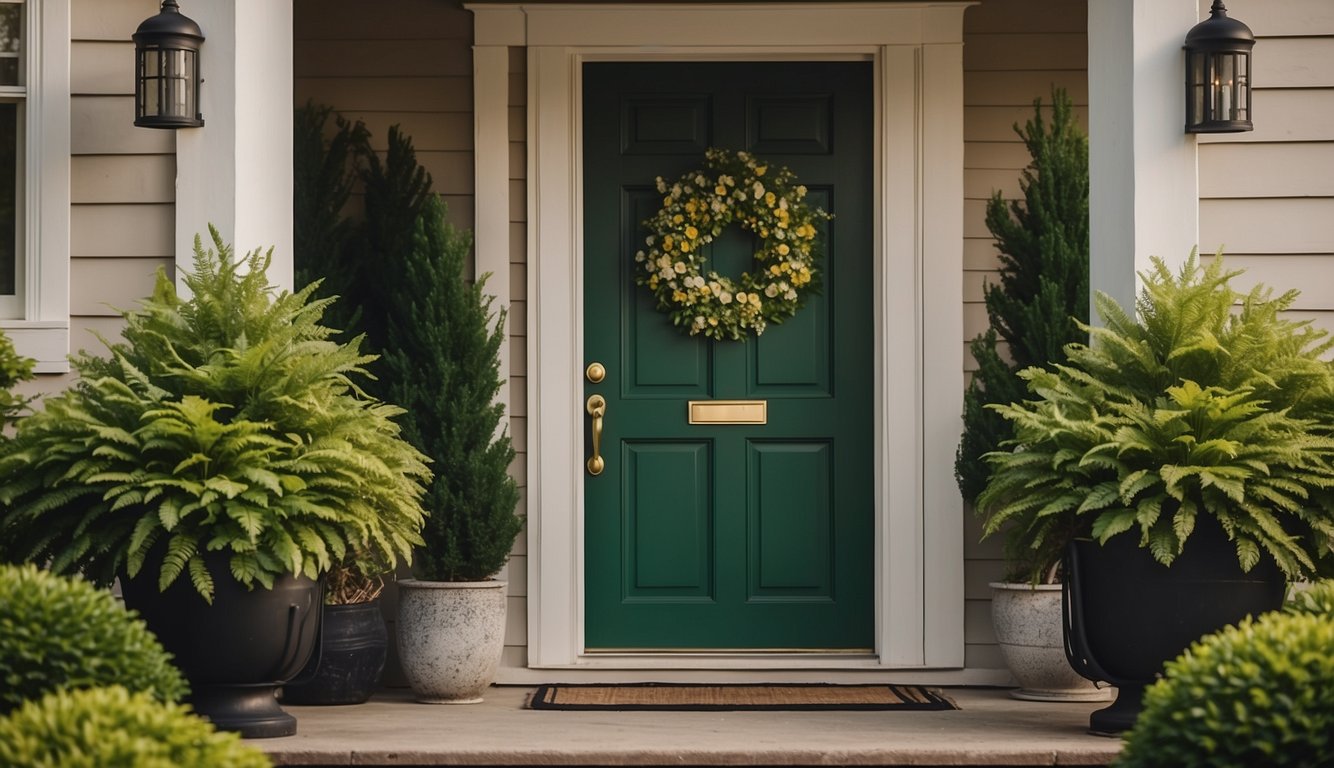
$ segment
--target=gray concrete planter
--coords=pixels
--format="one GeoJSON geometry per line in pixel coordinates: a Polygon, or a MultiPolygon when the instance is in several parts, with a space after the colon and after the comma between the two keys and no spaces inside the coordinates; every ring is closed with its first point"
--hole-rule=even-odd
{"type": "Polygon", "coordinates": [[[995,633],[1010,672],[1020,687],[1009,692],[1012,697],[1023,700],[1084,702],[1109,700],[1111,688],[1099,689],[1072,669],[1065,656],[1062,624],[1061,585],[992,583],[992,616],[995,633]]]}
{"type": "Polygon", "coordinates": [[[399,656],[404,673],[418,700],[426,703],[459,704],[482,702],[482,693],[494,680],[502,655],[506,612],[506,581],[468,582],[433,582],[408,579],[398,581],[399,597],[397,632],[399,656]]]}

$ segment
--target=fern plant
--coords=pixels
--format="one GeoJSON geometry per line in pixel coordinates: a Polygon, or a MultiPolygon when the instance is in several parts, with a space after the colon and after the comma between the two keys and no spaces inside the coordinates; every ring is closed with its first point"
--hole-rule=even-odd
{"type": "Polygon", "coordinates": [[[1290,578],[1307,577],[1334,572],[1334,437],[1330,436],[1334,371],[1323,357],[1333,344],[1324,332],[1280,315],[1297,297],[1294,290],[1277,297],[1261,286],[1242,296],[1228,284],[1239,272],[1225,270],[1221,256],[1204,268],[1193,253],[1175,276],[1160,259],[1144,274],[1137,321],[1104,294],[1096,300],[1105,327],[1087,327],[1092,344],[1067,346],[1067,364],[1021,372],[1034,400],[995,407],[1016,430],[1008,450],[987,454],[994,474],[978,501],[988,535],[1007,527],[1013,556],[1054,559],[1071,536],[1091,536],[1103,542],[1115,535],[1136,535],[1158,561],[1169,565],[1182,551],[1201,516],[1215,517],[1235,544],[1239,564],[1247,571],[1263,557],[1271,557],[1290,578]]]}
{"type": "Polygon", "coordinates": [[[402,410],[367,397],[357,383],[369,358],[359,352],[360,339],[338,344],[320,320],[331,299],[311,300],[314,284],[296,293],[276,293],[264,275],[270,258],[256,251],[237,261],[213,229],[215,249],[204,250],[196,237],[193,274],[183,277],[190,298],[179,297],[171,280],[160,270],[152,297],[138,310],[124,312],[123,341],[107,344],[107,357],[75,356],[80,381],[19,423],[15,438],[0,455],[0,555],[11,561],[49,562],[56,572],[83,571],[98,584],[154,567],[162,590],[187,571],[198,593],[211,600],[213,585],[202,554],[219,550],[229,554],[231,576],[245,585],[271,586],[274,576],[286,573],[317,577],[353,550],[376,559],[388,570],[421,542],[423,485],[431,477],[423,456],[402,439],[393,418],[402,410]]]}

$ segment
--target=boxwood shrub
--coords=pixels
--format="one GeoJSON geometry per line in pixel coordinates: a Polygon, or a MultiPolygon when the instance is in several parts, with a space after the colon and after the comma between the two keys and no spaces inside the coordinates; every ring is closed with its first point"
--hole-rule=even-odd
{"type": "Polygon", "coordinates": [[[1237,768],[1334,765],[1334,620],[1322,615],[1274,612],[1206,637],[1166,666],[1165,676],[1146,691],[1143,711],[1127,738],[1126,745],[1116,765],[1122,768],[1180,767],[1237,768]]]}
{"type": "Polygon", "coordinates": [[[272,764],[263,753],[242,743],[236,734],[216,732],[212,725],[181,705],[160,703],[144,692],[132,693],[119,686],[71,691],[59,691],[27,703],[0,720],[0,765],[22,768],[174,768],[266,768],[272,764]]]}
{"type": "Polygon", "coordinates": [[[188,693],[186,684],[167,653],[141,620],[127,610],[108,592],[79,579],[56,576],[31,565],[17,566],[0,565],[0,715],[27,701],[57,689],[97,687],[118,684],[135,691],[145,691],[160,701],[174,702],[188,693]]]}

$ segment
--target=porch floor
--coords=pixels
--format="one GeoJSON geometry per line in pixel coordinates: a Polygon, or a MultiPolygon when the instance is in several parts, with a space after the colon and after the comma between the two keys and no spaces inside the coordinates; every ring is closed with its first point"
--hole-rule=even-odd
{"type": "Polygon", "coordinates": [[[532,687],[493,687],[481,705],[448,705],[415,704],[408,691],[386,691],[364,705],[345,707],[286,707],[298,720],[297,736],[250,741],[282,766],[589,765],[873,765],[896,766],[1051,766],[1108,764],[1120,750],[1120,740],[1086,734],[1089,712],[1105,704],[1057,704],[1016,701],[1003,690],[967,688],[946,689],[961,710],[938,712],[587,712],[527,710],[522,707],[532,687]]]}

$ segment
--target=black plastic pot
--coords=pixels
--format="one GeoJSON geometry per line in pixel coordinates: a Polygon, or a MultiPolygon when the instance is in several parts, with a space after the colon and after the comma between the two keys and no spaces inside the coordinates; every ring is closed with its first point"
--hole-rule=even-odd
{"type": "Polygon", "coordinates": [[[328,605],[324,607],[321,628],[320,652],[313,655],[299,676],[300,682],[284,685],[282,696],[283,703],[303,705],[342,705],[359,704],[368,700],[378,685],[387,657],[388,635],[378,599],[369,602],[347,605],[328,605]]]}
{"type": "Polygon", "coordinates": [[[1067,548],[1063,597],[1066,652],[1073,669],[1088,679],[1108,682],[1119,687],[1118,697],[1109,707],[1093,712],[1090,718],[1090,732],[1113,735],[1129,729],[1139,714],[1144,690],[1161,672],[1165,662],[1176,657],[1194,641],[1246,617],[1280,608],[1287,588],[1282,573],[1267,555],[1247,574],[1238,565],[1235,547],[1214,518],[1201,518],[1182,553],[1169,568],[1157,562],[1134,534],[1115,536],[1102,546],[1091,540],[1076,540],[1067,548]]]}
{"type": "Polygon", "coordinates": [[[216,585],[213,604],[207,603],[195,590],[186,572],[164,592],[157,591],[158,565],[148,563],[135,579],[121,578],[126,606],[139,612],[191,684],[190,705],[219,729],[239,732],[243,738],[263,738],[293,735],[296,731],[296,719],[281,709],[276,698],[277,688],[301,671],[316,644],[322,598],[321,583],[304,577],[283,576],[276,579],[272,589],[247,589],[232,579],[225,557],[212,552],[204,558],[216,585]]]}

